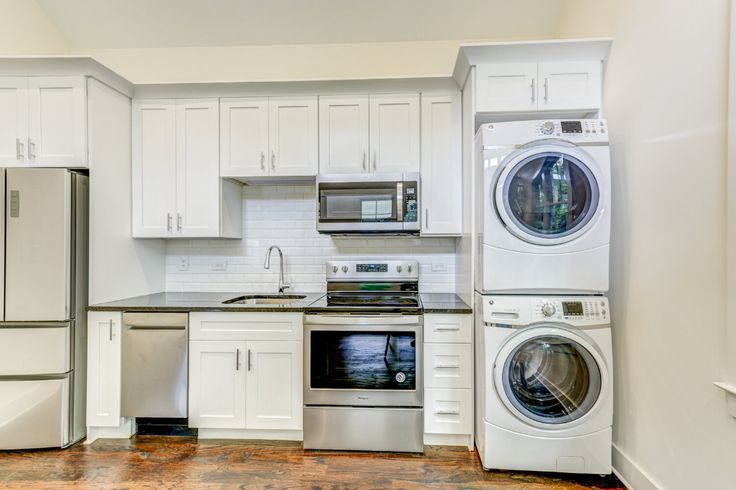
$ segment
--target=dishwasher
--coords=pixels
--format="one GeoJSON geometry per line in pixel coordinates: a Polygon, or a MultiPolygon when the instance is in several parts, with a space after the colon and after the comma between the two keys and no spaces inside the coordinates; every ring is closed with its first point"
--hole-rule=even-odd
{"type": "Polygon", "coordinates": [[[188,313],[123,313],[122,354],[122,392],[121,415],[127,417],[187,418],[188,382],[188,313]]]}

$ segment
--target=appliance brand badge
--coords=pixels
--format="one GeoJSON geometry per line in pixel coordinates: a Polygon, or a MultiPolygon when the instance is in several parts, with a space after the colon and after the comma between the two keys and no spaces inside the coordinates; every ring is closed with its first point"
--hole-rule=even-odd
{"type": "Polygon", "coordinates": [[[395,376],[395,380],[399,383],[403,383],[406,379],[406,375],[402,372],[398,372],[395,376]]]}

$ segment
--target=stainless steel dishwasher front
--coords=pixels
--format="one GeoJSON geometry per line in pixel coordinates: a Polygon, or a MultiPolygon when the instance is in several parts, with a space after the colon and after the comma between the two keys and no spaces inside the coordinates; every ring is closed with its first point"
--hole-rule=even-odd
{"type": "Polygon", "coordinates": [[[145,417],[182,418],[187,417],[188,327],[188,313],[123,313],[122,365],[122,415],[128,417],[145,417]]]}

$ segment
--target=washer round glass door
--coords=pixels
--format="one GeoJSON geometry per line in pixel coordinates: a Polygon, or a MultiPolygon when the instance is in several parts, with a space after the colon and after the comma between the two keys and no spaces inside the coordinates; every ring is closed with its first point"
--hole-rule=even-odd
{"type": "Polygon", "coordinates": [[[547,328],[539,330],[537,335],[526,335],[506,346],[497,365],[497,389],[502,389],[503,393],[499,392],[504,403],[519,417],[526,422],[532,421],[536,425],[557,425],[573,423],[592,411],[601,395],[603,382],[599,357],[592,347],[583,345],[586,341],[560,329],[547,328]]]}
{"type": "Polygon", "coordinates": [[[550,245],[571,241],[588,229],[599,208],[600,192],[597,180],[592,170],[583,162],[584,156],[583,152],[563,151],[551,144],[518,154],[516,162],[508,165],[500,178],[496,188],[497,209],[508,229],[521,239],[535,244],[550,245]]]}

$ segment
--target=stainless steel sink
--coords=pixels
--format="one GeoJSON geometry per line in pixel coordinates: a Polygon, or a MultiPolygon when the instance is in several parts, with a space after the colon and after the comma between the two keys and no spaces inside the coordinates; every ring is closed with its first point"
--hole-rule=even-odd
{"type": "Polygon", "coordinates": [[[306,295],[285,295],[247,295],[241,296],[224,301],[223,304],[261,305],[288,305],[302,300],[306,298],[306,295]]]}

